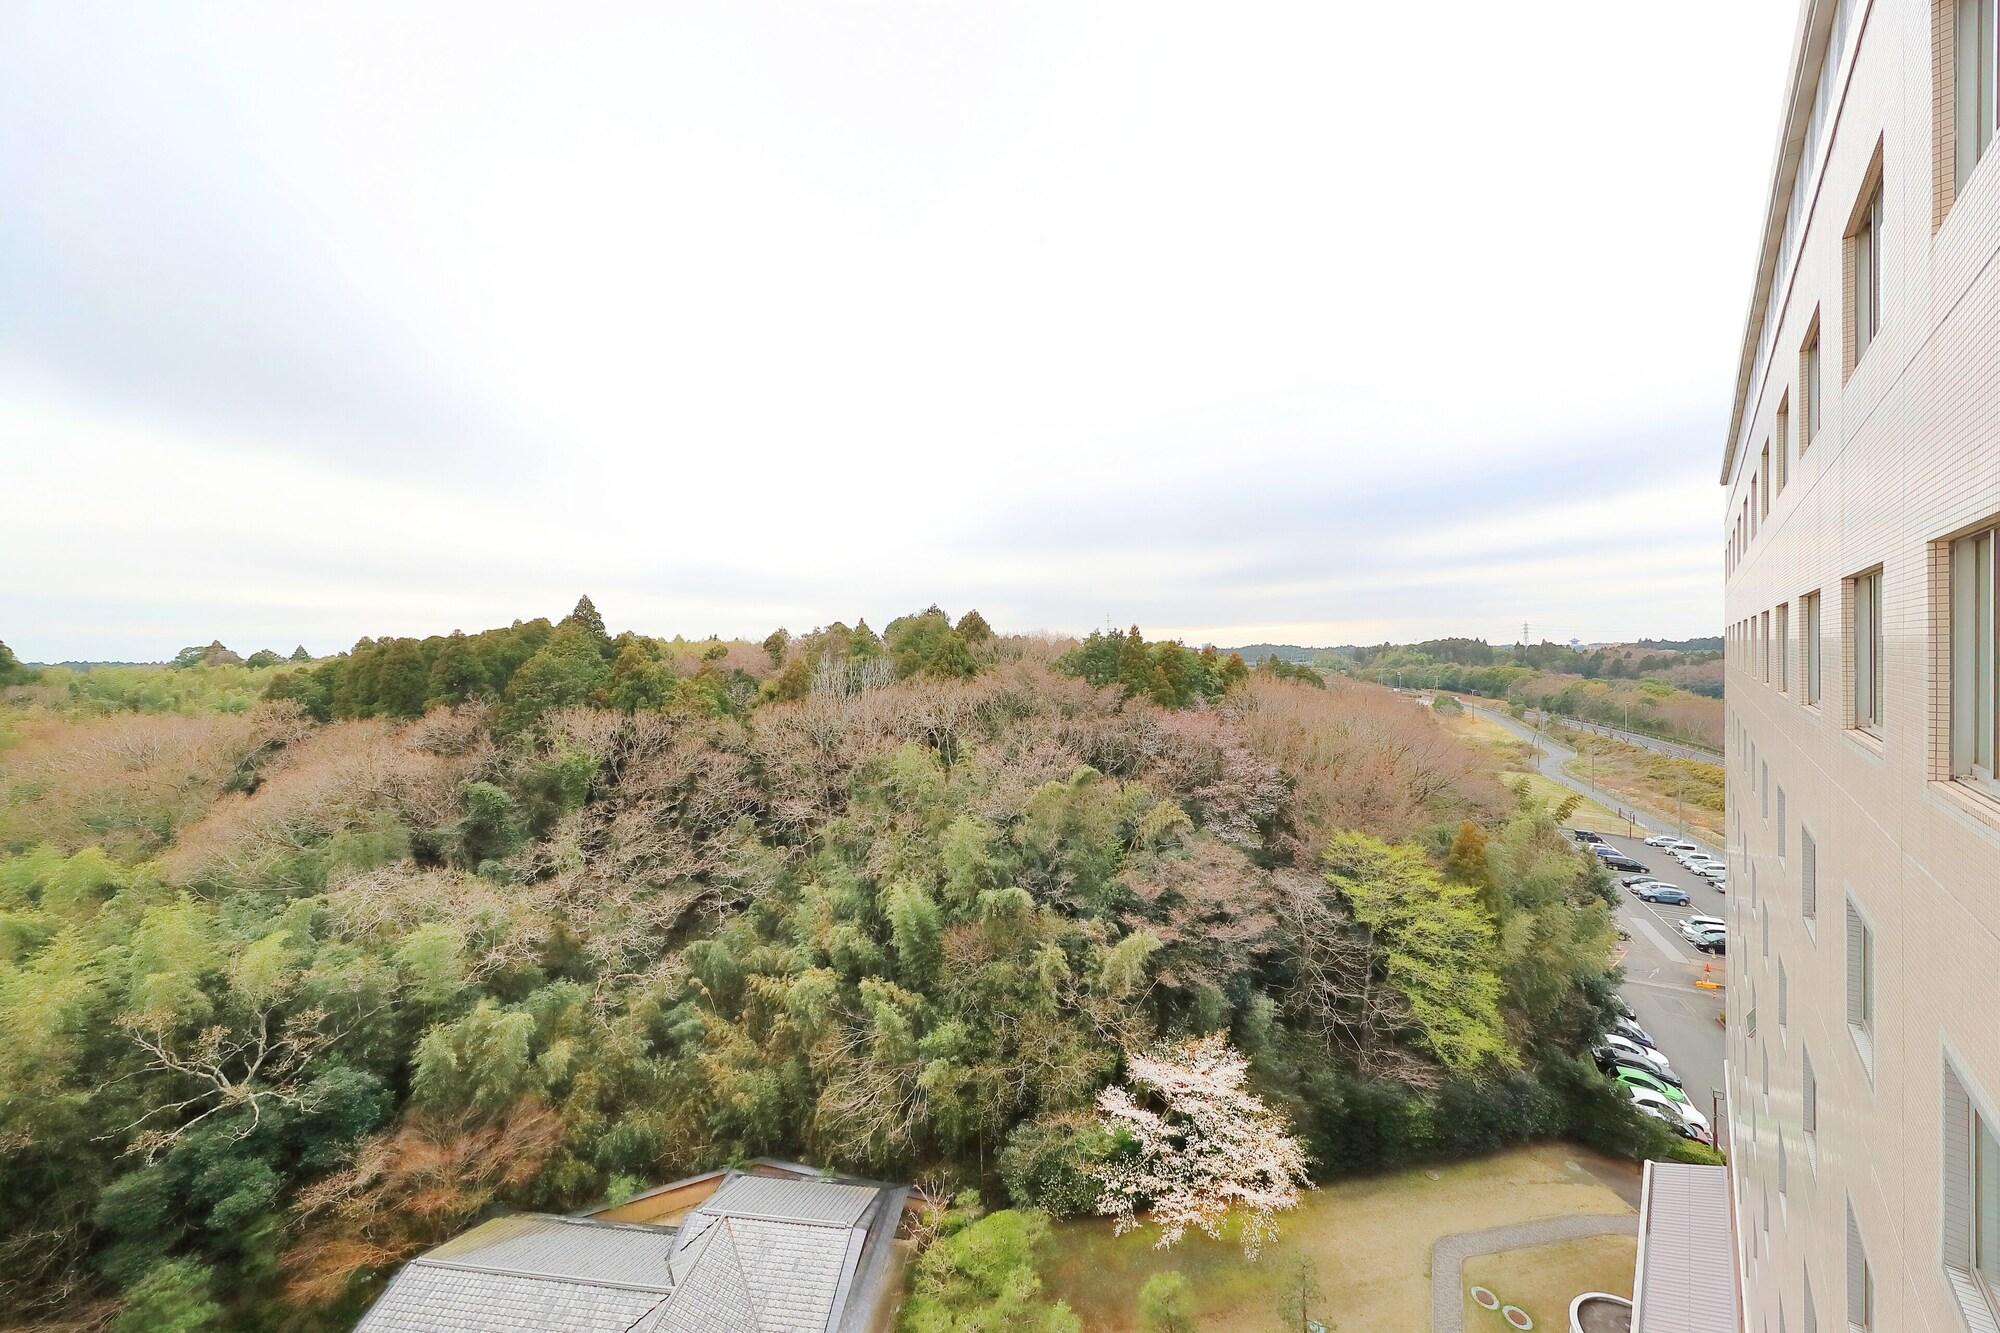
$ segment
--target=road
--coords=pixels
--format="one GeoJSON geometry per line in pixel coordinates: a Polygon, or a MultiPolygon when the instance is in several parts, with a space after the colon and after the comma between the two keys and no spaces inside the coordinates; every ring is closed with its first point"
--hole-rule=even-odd
{"type": "MultiPolygon", "coordinates": [[[[1725,918],[1725,893],[1684,869],[1668,852],[1643,845],[1645,836],[1681,831],[1634,811],[1630,816],[1640,833],[1635,837],[1606,836],[1606,842],[1646,866],[1651,876],[1687,890],[1692,903],[1686,908],[1642,902],[1624,893],[1614,915],[1626,935],[1623,994],[1640,1024],[1653,1037],[1683,1080],[1691,1101],[1708,1117],[1726,1143],[1711,1094],[1722,1090],[1725,1043],[1722,991],[1697,987],[1696,981],[1722,982],[1726,977],[1726,959],[1700,954],[1680,935],[1676,923],[1691,913],[1725,918]]],[[[1615,797],[1574,777],[1563,765],[1576,755],[1544,733],[1539,739],[1538,772],[1614,810],[1624,810],[1615,797]]],[[[1523,739],[1535,741],[1535,732],[1506,714],[1483,708],[1478,710],[1523,739]]],[[[1702,849],[1720,857],[1721,850],[1690,836],[1702,849]]]]}
{"type": "Polygon", "coordinates": [[[1616,727],[1565,717],[1549,717],[1548,720],[1568,729],[1589,732],[1672,757],[1714,764],[1723,763],[1723,756],[1718,752],[1687,744],[1669,741],[1616,727]]]}

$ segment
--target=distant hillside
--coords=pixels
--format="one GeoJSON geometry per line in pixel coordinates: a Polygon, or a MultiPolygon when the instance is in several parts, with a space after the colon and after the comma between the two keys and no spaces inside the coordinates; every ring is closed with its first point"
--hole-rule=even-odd
{"type": "Polygon", "coordinates": [[[1218,651],[1225,654],[1233,652],[1241,655],[1246,662],[1254,664],[1274,656],[1283,661],[1296,664],[1310,664],[1324,655],[1337,655],[1352,649],[1313,647],[1290,644],[1270,644],[1266,643],[1232,648],[1218,646],[1218,651]]]}

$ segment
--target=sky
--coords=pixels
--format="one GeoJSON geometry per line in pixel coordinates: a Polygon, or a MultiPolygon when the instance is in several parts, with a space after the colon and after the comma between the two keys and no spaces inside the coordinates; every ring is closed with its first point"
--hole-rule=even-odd
{"type": "Polygon", "coordinates": [[[1114,622],[1199,642],[1340,644],[1456,634],[1597,641],[1720,633],[1721,493],[1715,482],[1777,134],[1796,0],[1398,4],[942,3],[140,5],[0,0],[0,635],[24,660],[156,660],[191,642],[336,652],[364,635],[449,633],[561,613],[587,591],[614,630],[724,637],[975,605],[1002,630],[1080,632],[1114,622]]]}

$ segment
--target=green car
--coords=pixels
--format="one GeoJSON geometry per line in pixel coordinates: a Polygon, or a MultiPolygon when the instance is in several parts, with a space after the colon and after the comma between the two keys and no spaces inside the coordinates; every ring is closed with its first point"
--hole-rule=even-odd
{"type": "Polygon", "coordinates": [[[1686,1104],[1688,1099],[1683,1090],[1673,1086],[1647,1072],[1628,1065],[1620,1065],[1615,1068],[1614,1078],[1621,1083],[1645,1089],[1661,1095],[1678,1104],[1686,1104]]]}

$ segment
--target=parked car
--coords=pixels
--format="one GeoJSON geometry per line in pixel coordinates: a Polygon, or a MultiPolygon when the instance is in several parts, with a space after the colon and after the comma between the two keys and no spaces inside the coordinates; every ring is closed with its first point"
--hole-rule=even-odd
{"type": "Polygon", "coordinates": [[[1633,1019],[1621,1016],[1612,1023],[1611,1032],[1650,1049],[1658,1050],[1658,1045],[1645,1030],[1633,1019]]]}
{"type": "Polygon", "coordinates": [[[1621,853],[1614,853],[1601,859],[1607,868],[1617,871],[1631,871],[1638,872],[1646,869],[1643,863],[1621,853]]]}
{"type": "Polygon", "coordinates": [[[1728,888],[1728,879],[1726,873],[1711,878],[1709,882],[1718,892],[1727,894],[1728,888]]]}
{"type": "Polygon", "coordinates": [[[1675,849],[1672,853],[1676,860],[1685,866],[1695,861],[1711,860],[1715,859],[1707,853],[1695,848],[1687,848],[1683,849],[1675,849]]]}
{"type": "Polygon", "coordinates": [[[1638,895],[1642,890],[1653,887],[1668,889],[1674,889],[1678,887],[1669,882],[1648,876],[1634,876],[1627,886],[1629,891],[1638,895]]]}
{"type": "Polygon", "coordinates": [[[1606,1033],[1593,1053],[1600,1068],[1608,1072],[1618,1064],[1629,1064],[1658,1073],[1671,1072],[1671,1066],[1666,1056],[1657,1050],[1613,1033],[1606,1033]]]}
{"type": "Polygon", "coordinates": [[[1698,951],[1718,955],[1727,954],[1727,940],[1726,931],[1718,929],[1693,937],[1691,942],[1698,951]]]}
{"type": "Polygon", "coordinates": [[[1674,835],[1657,835],[1644,840],[1646,846],[1663,849],[1671,849],[1680,845],[1680,839],[1674,835]]]}
{"type": "Polygon", "coordinates": [[[1687,1095],[1682,1088],[1666,1083],[1649,1070],[1629,1065],[1619,1065],[1613,1071],[1612,1076],[1614,1080],[1629,1087],[1638,1087],[1658,1094],[1677,1104],[1684,1105],[1688,1103],[1687,1095]]]}
{"type": "Polygon", "coordinates": [[[1629,874],[1621,877],[1620,884],[1629,889],[1641,883],[1656,882],[1656,878],[1649,873],[1642,873],[1638,874],[1629,874]]]}
{"type": "Polygon", "coordinates": [[[1690,868],[1693,873],[1706,880],[1713,881],[1726,878],[1728,868],[1723,863],[1713,862],[1698,864],[1690,868]]]}
{"type": "Polygon", "coordinates": [[[1599,834],[1587,830],[1577,829],[1571,831],[1571,836],[1580,843],[1602,844],[1602,838],[1599,834]]]}
{"type": "Polygon", "coordinates": [[[1684,1136],[1707,1144],[1712,1142],[1710,1128],[1706,1117],[1692,1106],[1674,1102],[1658,1093],[1643,1088],[1627,1086],[1625,1090],[1637,1108],[1655,1114],[1662,1109],[1673,1118],[1661,1117],[1671,1125],[1678,1121],[1684,1136]]]}
{"type": "Polygon", "coordinates": [[[1654,884],[1635,890],[1636,896],[1647,902],[1683,906],[1691,905],[1691,899],[1685,891],[1675,886],[1663,884],[1654,884]]]}
{"type": "Polygon", "coordinates": [[[1683,936],[1691,940],[1700,935],[1724,929],[1727,924],[1722,918],[1698,914],[1685,917],[1675,924],[1683,936]]]}
{"type": "Polygon", "coordinates": [[[1681,852],[1687,852],[1692,853],[1701,851],[1700,847],[1693,842],[1685,839],[1675,839],[1668,844],[1670,850],[1681,852]]]}

